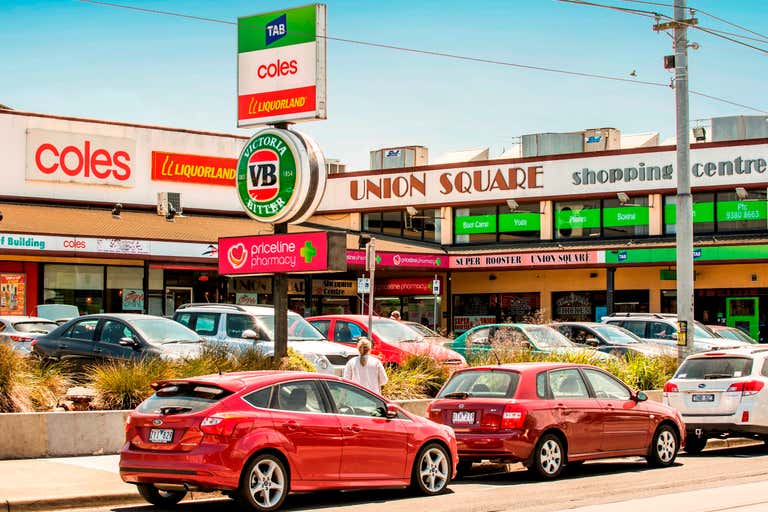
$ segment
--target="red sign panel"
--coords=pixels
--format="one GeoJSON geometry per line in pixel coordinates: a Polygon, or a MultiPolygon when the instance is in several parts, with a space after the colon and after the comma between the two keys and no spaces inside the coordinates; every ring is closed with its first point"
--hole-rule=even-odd
{"type": "Polygon", "coordinates": [[[186,183],[195,183],[233,187],[235,182],[237,158],[229,158],[180,154],[152,151],[152,179],[159,181],[170,181],[186,183]]]}
{"type": "Polygon", "coordinates": [[[20,273],[4,273],[0,275],[0,315],[25,315],[25,296],[26,274],[20,273]]]}
{"type": "Polygon", "coordinates": [[[219,273],[226,275],[251,274],[262,274],[278,272],[300,272],[328,270],[328,232],[312,232],[306,233],[224,238],[219,238],[219,273]]]}
{"type": "Polygon", "coordinates": [[[418,295],[433,294],[432,290],[433,278],[426,278],[415,277],[413,278],[398,278],[379,280],[375,281],[375,294],[382,296],[395,296],[418,295]]]}
{"type": "Polygon", "coordinates": [[[238,97],[238,120],[256,119],[305,112],[313,112],[316,107],[316,86],[309,86],[285,90],[243,95],[238,97]]]}
{"type": "MultiPolygon", "coordinates": [[[[406,253],[376,252],[377,267],[401,267],[430,269],[443,268],[448,269],[449,258],[445,255],[406,253]]],[[[347,251],[347,265],[365,265],[365,251],[347,251]]]]}

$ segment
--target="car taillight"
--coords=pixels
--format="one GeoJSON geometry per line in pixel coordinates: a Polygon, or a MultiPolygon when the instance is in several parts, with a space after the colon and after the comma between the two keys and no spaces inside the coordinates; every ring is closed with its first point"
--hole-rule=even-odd
{"type": "Polygon", "coordinates": [[[29,336],[11,335],[9,337],[11,341],[18,342],[29,342],[35,340],[35,338],[29,336]]]}
{"type": "Polygon", "coordinates": [[[524,423],[526,416],[526,410],[518,404],[507,404],[503,412],[501,424],[501,429],[521,429],[524,423]]]}
{"type": "Polygon", "coordinates": [[[679,392],[678,386],[674,383],[670,381],[669,381],[665,383],[663,390],[666,393],[679,392]]]}
{"type": "Polygon", "coordinates": [[[737,382],[731,385],[727,390],[727,392],[741,392],[743,396],[748,396],[757,394],[759,391],[763,389],[764,385],[763,381],[754,380],[748,381],[737,382]]]}
{"type": "Polygon", "coordinates": [[[221,414],[207,417],[201,422],[200,429],[204,434],[209,435],[222,436],[227,437],[231,435],[239,423],[244,419],[238,416],[221,414]]]}
{"type": "Polygon", "coordinates": [[[38,342],[38,339],[36,338],[32,340],[30,345],[31,347],[35,347],[38,342]]]}

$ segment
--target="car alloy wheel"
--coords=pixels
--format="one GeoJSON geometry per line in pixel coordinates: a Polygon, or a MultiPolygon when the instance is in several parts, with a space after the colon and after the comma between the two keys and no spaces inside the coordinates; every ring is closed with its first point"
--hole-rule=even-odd
{"type": "Polygon", "coordinates": [[[563,444],[559,437],[553,434],[545,434],[539,441],[535,450],[533,464],[530,469],[535,472],[538,476],[549,479],[556,478],[562,472],[564,465],[564,453],[563,444]]]}
{"type": "Polygon", "coordinates": [[[672,428],[668,425],[662,425],[656,431],[654,435],[651,447],[651,452],[647,460],[652,466],[661,467],[670,466],[675,460],[678,450],[678,437],[672,428]]]}
{"type": "Polygon", "coordinates": [[[412,482],[414,489],[425,495],[433,495],[438,494],[445,490],[450,480],[450,471],[451,465],[449,457],[445,449],[441,446],[437,444],[431,443],[422,448],[417,457],[414,466],[412,482]]]}
{"type": "Polygon", "coordinates": [[[241,488],[241,497],[254,509],[261,512],[273,511],[280,507],[285,499],[288,492],[288,481],[286,469],[282,461],[272,454],[262,454],[254,459],[246,468],[241,488]]]}

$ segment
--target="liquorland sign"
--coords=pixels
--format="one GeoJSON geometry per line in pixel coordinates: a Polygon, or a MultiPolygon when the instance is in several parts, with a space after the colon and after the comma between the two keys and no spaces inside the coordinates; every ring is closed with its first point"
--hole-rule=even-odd
{"type": "Polygon", "coordinates": [[[325,41],[326,21],[326,5],[319,4],[238,18],[238,127],[252,126],[278,122],[326,118],[326,94],[325,73],[326,45],[325,41]]]}
{"type": "MultiPolygon", "coordinates": [[[[623,192],[628,193],[667,189],[672,190],[676,187],[675,152],[667,147],[660,150],[638,153],[621,153],[592,156],[588,153],[544,158],[489,161],[482,165],[469,165],[421,170],[417,168],[371,172],[342,174],[329,179],[326,194],[319,211],[346,211],[357,208],[372,208],[501,201],[511,198],[520,199],[623,192]]],[[[763,141],[752,143],[746,142],[737,146],[692,148],[690,173],[692,187],[761,184],[768,182],[768,145],[763,141]]]]}

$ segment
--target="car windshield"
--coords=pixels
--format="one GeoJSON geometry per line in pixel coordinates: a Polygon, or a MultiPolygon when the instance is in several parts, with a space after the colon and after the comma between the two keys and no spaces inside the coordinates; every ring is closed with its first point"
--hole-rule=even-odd
{"type": "Polygon", "coordinates": [[[737,328],[722,328],[715,331],[718,335],[724,338],[738,341],[742,341],[754,344],[758,342],[752,338],[747,334],[741,330],[737,328]]]}
{"type": "Polygon", "coordinates": [[[538,325],[522,327],[524,330],[533,341],[534,345],[540,349],[562,348],[567,347],[575,347],[574,343],[569,340],[562,334],[554,329],[547,326],[538,325]]]}
{"type": "Polygon", "coordinates": [[[636,343],[640,343],[643,341],[633,333],[623,328],[609,324],[605,324],[601,325],[595,326],[592,329],[612,344],[621,345],[636,343]]]}
{"type": "Polygon", "coordinates": [[[450,398],[458,395],[478,397],[511,398],[515,395],[520,377],[519,373],[505,370],[474,370],[455,373],[439,392],[438,398],[450,398]]]}
{"type": "Polygon", "coordinates": [[[404,325],[412,329],[422,336],[427,337],[436,337],[441,336],[435,332],[431,329],[421,324],[415,322],[411,323],[409,322],[404,325]]]}
{"type": "Polygon", "coordinates": [[[184,382],[169,383],[160,388],[151,396],[139,405],[137,412],[155,414],[173,414],[198,412],[208,408],[232,393],[212,385],[184,382]]]}
{"type": "Polygon", "coordinates": [[[13,323],[13,327],[16,331],[20,332],[35,333],[47,333],[56,328],[58,324],[54,322],[30,321],[21,321],[13,323]]]}
{"type": "Polygon", "coordinates": [[[731,356],[733,357],[698,357],[685,360],[675,374],[675,379],[707,379],[736,378],[746,376],[751,374],[753,361],[752,358],[731,356]]]}
{"type": "Polygon", "coordinates": [[[703,324],[702,324],[695,320],[694,325],[694,338],[718,338],[719,336],[713,331],[707,327],[703,324]]]}
{"type": "Polygon", "coordinates": [[[43,318],[51,320],[66,319],[73,318],[79,316],[79,311],[76,305],[58,304],[41,304],[37,306],[37,316],[43,318]]]}
{"type": "Polygon", "coordinates": [[[376,336],[383,341],[388,342],[417,341],[423,341],[423,337],[405,324],[394,320],[381,318],[373,320],[373,331],[376,336]]]}
{"type": "MultiPolygon", "coordinates": [[[[316,328],[299,315],[290,314],[288,317],[288,341],[321,341],[326,339],[316,328]]],[[[265,315],[263,316],[255,316],[254,319],[267,335],[270,341],[274,341],[274,315],[265,315]]]]}
{"type": "Polygon", "coordinates": [[[189,342],[201,342],[200,336],[196,333],[188,328],[177,322],[169,319],[157,317],[155,318],[142,318],[133,320],[128,322],[150,343],[159,344],[189,342]]]}

